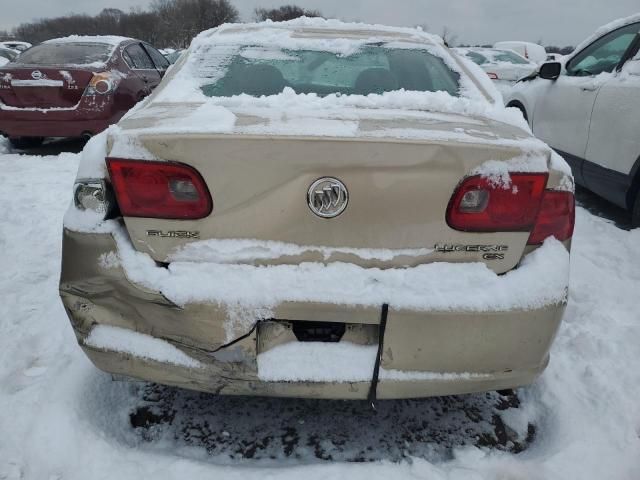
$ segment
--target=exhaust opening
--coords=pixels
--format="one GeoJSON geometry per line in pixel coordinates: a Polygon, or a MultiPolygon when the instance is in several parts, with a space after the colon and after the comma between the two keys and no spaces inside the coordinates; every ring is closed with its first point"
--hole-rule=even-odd
{"type": "Polygon", "coordinates": [[[336,343],[340,341],[344,335],[346,330],[346,323],[324,322],[291,321],[293,333],[299,342],[313,342],[336,343]]]}

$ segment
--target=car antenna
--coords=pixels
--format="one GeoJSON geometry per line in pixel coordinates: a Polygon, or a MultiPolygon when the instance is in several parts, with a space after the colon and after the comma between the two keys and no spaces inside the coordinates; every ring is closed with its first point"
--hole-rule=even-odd
{"type": "Polygon", "coordinates": [[[389,305],[386,303],[382,305],[380,322],[379,326],[378,347],[377,354],[368,396],[368,401],[375,412],[377,409],[377,386],[379,382],[379,377],[380,365],[383,351],[384,337],[386,328],[389,305]]]}

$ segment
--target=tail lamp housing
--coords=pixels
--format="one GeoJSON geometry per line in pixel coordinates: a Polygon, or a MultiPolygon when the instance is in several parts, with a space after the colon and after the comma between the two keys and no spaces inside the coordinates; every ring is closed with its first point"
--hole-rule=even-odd
{"type": "Polygon", "coordinates": [[[536,245],[543,243],[546,238],[554,236],[561,241],[567,240],[573,236],[575,220],[575,198],[573,192],[562,191],[546,190],[544,193],[534,229],[531,233],[528,243],[536,245]]]}
{"type": "Polygon", "coordinates": [[[490,179],[479,176],[468,177],[458,186],[451,199],[447,208],[446,219],[449,226],[456,230],[468,232],[531,232],[528,244],[541,244],[548,236],[554,236],[559,240],[564,241],[572,236],[575,216],[575,204],[573,192],[546,190],[548,173],[510,173],[510,182],[506,185],[496,183],[490,179]]]}
{"type": "Polygon", "coordinates": [[[111,190],[103,179],[78,179],[74,185],[74,192],[73,196],[74,204],[76,208],[83,211],[90,210],[102,215],[106,218],[113,209],[114,203],[111,190]]]}
{"type": "Polygon", "coordinates": [[[211,195],[202,176],[193,167],[180,163],[108,158],[107,164],[117,203],[123,216],[191,220],[207,217],[213,211],[213,203],[211,195]]]}
{"type": "Polygon", "coordinates": [[[84,95],[88,96],[103,95],[111,92],[114,88],[115,83],[113,76],[110,72],[102,72],[98,73],[94,73],[94,74],[85,90],[84,95]]]}

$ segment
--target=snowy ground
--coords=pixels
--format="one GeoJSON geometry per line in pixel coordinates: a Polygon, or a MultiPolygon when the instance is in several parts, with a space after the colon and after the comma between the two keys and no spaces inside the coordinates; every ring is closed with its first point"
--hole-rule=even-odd
{"type": "MultiPolygon", "coordinates": [[[[527,479],[640,479],[640,276],[640,230],[624,231],[624,215],[615,214],[617,224],[589,213],[605,210],[586,192],[578,196],[590,210],[579,207],[573,253],[570,304],[548,369],[538,383],[508,396],[495,393],[413,401],[382,402],[376,414],[363,403],[242,398],[222,398],[153,385],[115,383],[94,368],[77,346],[57,293],[62,215],[68,204],[78,156],[68,153],[43,157],[3,153],[5,146],[0,142],[0,299],[0,479],[199,478],[314,478],[527,479]]],[[[45,147],[37,153],[57,150],[45,147]]]]}

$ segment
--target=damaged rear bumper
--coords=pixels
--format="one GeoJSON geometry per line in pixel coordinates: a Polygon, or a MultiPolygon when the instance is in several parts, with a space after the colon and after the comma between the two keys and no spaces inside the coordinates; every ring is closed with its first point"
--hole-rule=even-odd
{"type": "MultiPolygon", "coordinates": [[[[106,265],[104,257],[118,250],[112,234],[80,233],[64,230],[63,261],[60,293],[78,341],[87,355],[98,368],[109,373],[191,389],[230,395],[255,395],[339,399],[365,399],[369,393],[370,380],[333,382],[265,381],[258,377],[258,354],[297,340],[290,327],[289,321],[343,322],[349,325],[343,340],[364,346],[378,345],[377,327],[380,317],[380,308],[352,307],[329,304],[294,302],[281,304],[272,313],[277,320],[261,318],[267,328],[253,330],[243,339],[226,348],[228,337],[225,325],[230,313],[223,305],[196,303],[178,307],[160,293],[148,290],[129,281],[122,266],[106,265]],[[138,333],[165,342],[193,359],[197,365],[182,365],[132,353],[119,348],[98,347],[88,339],[96,326],[107,326],[138,333]]],[[[545,368],[549,360],[549,350],[561,320],[564,304],[552,304],[537,309],[522,311],[463,312],[428,312],[397,309],[390,305],[380,368],[396,373],[394,378],[381,376],[376,396],[381,399],[422,397],[477,392],[517,387],[531,383],[545,368]]]]}

